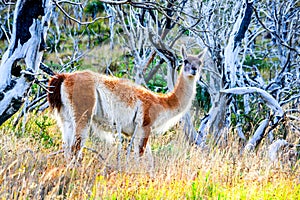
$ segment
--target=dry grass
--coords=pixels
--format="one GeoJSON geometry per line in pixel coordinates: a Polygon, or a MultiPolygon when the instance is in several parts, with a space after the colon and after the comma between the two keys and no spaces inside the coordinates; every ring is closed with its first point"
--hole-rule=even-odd
{"type": "Polygon", "coordinates": [[[7,122],[0,129],[0,198],[5,199],[300,199],[300,182],[299,161],[292,167],[287,163],[271,163],[267,160],[263,150],[259,153],[240,156],[237,146],[234,141],[227,149],[202,150],[187,144],[180,128],[167,134],[153,137],[151,142],[155,161],[155,172],[153,176],[149,175],[146,161],[137,163],[131,159],[130,164],[126,165],[125,157],[121,160],[122,171],[117,171],[116,150],[115,146],[110,147],[94,138],[90,139],[87,143],[88,146],[99,151],[106,161],[100,160],[95,153],[85,150],[84,158],[80,166],[68,166],[61,153],[48,158],[49,153],[59,150],[61,145],[60,134],[53,119],[43,118],[39,116],[32,115],[25,128],[25,133],[20,133],[21,127],[12,127],[11,122],[7,122]],[[53,144],[49,148],[43,138],[35,137],[44,130],[52,139],[53,144]],[[36,126],[36,121],[46,120],[51,123],[43,130],[36,126]]]}
{"type": "MultiPolygon", "coordinates": [[[[91,49],[87,49],[83,50],[84,55],[79,61],[77,66],[81,69],[87,69],[101,73],[105,73],[108,66],[112,72],[116,72],[118,68],[126,68],[126,61],[124,61],[124,57],[129,51],[117,45],[114,46],[114,50],[112,51],[109,44],[102,44],[91,49]]],[[[74,53],[72,49],[67,49],[62,52],[58,54],[53,53],[51,54],[44,55],[47,60],[47,63],[55,70],[60,71],[49,63],[55,63],[56,65],[60,64],[64,64],[68,63],[73,56],[74,53]]]]}

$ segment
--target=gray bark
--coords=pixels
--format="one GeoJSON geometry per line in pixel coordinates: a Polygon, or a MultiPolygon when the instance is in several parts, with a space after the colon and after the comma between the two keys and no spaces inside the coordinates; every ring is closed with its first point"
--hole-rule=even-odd
{"type": "Polygon", "coordinates": [[[43,53],[46,47],[45,39],[49,24],[52,8],[50,0],[18,0],[15,8],[14,15],[13,28],[9,46],[6,52],[4,53],[0,67],[0,125],[4,123],[8,119],[19,110],[23,103],[28,90],[35,79],[35,74],[39,68],[43,53]],[[25,62],[25,69],[22,70],[22,61],[25,62]]]}
{"type": "MultiPolygon", "coordinates": [[[[200,144],[204,142],[200,140],[205,139],[207,134],[213,134],[216,142],[218,143],[222,137],[224,141],[226,141],[226,137],[230,123],[230,112],[229,105],[232,104],[233,99],[226,95],[221,92],[222,88],[232,88],[239,84],[243,84],[237,77],[239,66],[241,63],[240,59],[237,55],[240,53],[241,49],[240,45],[245,36],[245,32],[247,31],[250,24],[252,13],[252,6],[253,2],[248,2],[250,1],[246,0],[242,3],[244,4],[243,9],[239,11],[239,14],[233,25],[228,41],[227,45],[224,49],[224,56],[223,63],[217,62],[213,63],[207,63],[204,72],[207,70],[208,74],[210,74],[209,82],[207,83],[211,97],[212,106],[208,114],[208,116],[203,119],[200,126],[201,129],[198,130],[199,137],[193,137],[197,139],[196,144],[200,144]],[[214,67],[214,65],[219,65],[224,65],[224,67],[220,66],[214,67]]],[[[215,49],[211,49],[211,56],[216,55],[215,49]]],[[[237,2],[236,5],[237,8],[241,6],[241,3],[237,2]]],[[[218,56],[215,56],[215,61],[219,61],[218,56]]]]}

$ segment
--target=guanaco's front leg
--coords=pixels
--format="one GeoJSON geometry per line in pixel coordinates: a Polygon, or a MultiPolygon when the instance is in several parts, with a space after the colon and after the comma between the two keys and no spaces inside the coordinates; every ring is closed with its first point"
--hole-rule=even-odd
{"type": "Polygon", "coordinates": [[[150,126],[145,126],[147,127],[139,127],[137,131],[136,135],[134,139],[134,148],[135,158],[136,160],[140,160],[140,157],[144,155],[145,151],[149,162],[149,166],[151,171],[153,171],[154,167],[154,162],[152,154],[151,147],[149,140],[150,134],[151,129],[150,126]]]}

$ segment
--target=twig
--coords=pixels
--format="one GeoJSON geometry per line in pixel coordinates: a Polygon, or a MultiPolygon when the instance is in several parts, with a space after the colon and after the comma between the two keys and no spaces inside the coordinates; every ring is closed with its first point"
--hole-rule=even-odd
{"type": "Polygon", "coordinates": [[[54,76],[55,74],[47,65],[42,62],[40,64],[40,69],[46,73],[51,76],[54,76]]]}
{"type": "Polygon", "coordinates": [[[286,117],[287,117],[291,120],[293,120],[300,121],[300,118],[292,115],[286,115],[286,117]]]}
{"type": "MultiPolygon", "coordinates": [[[[36,108],[39,107],[39,108],[46,104],[48,102],[46,98],[44,98],[44,100],[37,103],[28,108],[29,113],[30,112],[36,108]]],[[[41,111],[41,109],[40,109],[37,111],[41,111]]]]}
{"type": "Polygon", "coordinates": [[[297,53],[297,55],[300,55],[300,51],[299,53],[297,49],[292,47],[286,43],[286,42],[282,40],[280,36],[274,31],[270,29],[267,27],[266,26],[261,20],[259,16],[259,14],[256,8],[254,6],[253,9],[256,17],[258,21],[262,26],[263,28],[273,35],[279,40],[280,44],[289,49],[297,53]]]}
{"type": "Polygon", "coordinates": [[[148,83],[157,72],[161,65],[165,62],[164,59],[160,59],[158,63],[154,66],[148,74],[146,78],[145,76],[145,82],[148,83]]]}
{"type": "Polygon", "coordinates": [[[52,93],[53,92],[47,89],[51,87],[52,86],[45,85],[45,84],[41,82],[36,79],[35,82],[37,84],[48,93],[52,93]]]}
{"type": "Polygon", "coordinates": [[[49,106],[49,104],[47,100],[45,98],[45,101],[40,104],[39,107],[38,111],[41,112],[42,112],[48,108],[49,106]]]}
{"type": "Polygon", "coordinates": [[[279,103],[281,106],[286,104],[296,99],[299,99],[300,98],[300,94],[293,96],[290,98],[286,100],[282,101],[279,102],[279,103]]]}
{"type": "Polygon", "coordinates": [[[131,2],[131,0],[126,0],[118,1],[104,0],[98,0],[101,2],[113,5],[116,5],[127,4],[131,2]]]}
{"type": "Polygon", "coordinates": [[[10,39],[6,31],[2,25],[1,24],[1,28],[3,32],[4,33],[6,38],[8,42],[9,43],[10,43],[10,39]]]}
{"type": "MultiPolygon", "coordinates": [[[[33,110],[37,107],[42,105],[47,102],[46,96],[48,95],[46,94],[45,94],[30,102],[30,104],[25,107],[24,108],[24,112],[20,112],[20,113],[16,119],[14,123],[15,127],[16,126],[21,118],[21,117],[25,116],[26,118],[25,113],[26,115],[28,111],[29,112],[33,110]],[[40,103],[37,103],[43,99],[44,99],[44,101],[40,103]]],[[[26,121],[25,119],[24,121],[26,121]]]]}
{"type": "Polygon", "coordinates": [[[78,56],[78,57],[75,58],[70,61],[62,66],[62,69],[58,72],[60,73],[65,70],[66,67],[75,62],[79,59],[85,55],[90,51],[88,50],[86,51],[78,56]]]}
{"type": "Polygon", "coordinates": [[[56,155],[64,152],[65,151],[61,149],[61,150],[54,152],[53,152],[49,154],[48,154],[46,158],[48,159],[48,158],[56,155]]]}
{"type": "Polygon", "coordinates": [[[43,95],[39,97],[31,102],[30,103],[28,106],[28,110],[29,109],[37,103],[43,99],[46,98],[47,94],[43,94],[43,95]]]}
{"type": "Polygon", "coordinates": [[[69,15],[56,0],[53,0],[53,1],[55,4],[59,9],[60,10],[70,19],[76,22],[81,25],[87,25],[91,24],[100,19],[107,19],[111,17],[112,16],[102,17],[98,17],[94,19],[91,21],[86,22],[82,22],[69,15]]]}
{"type": "Polygon", "coordinates": [[[57,1],[58,4],[65,3],[71,4],[74,5],[82,6],[82,4],[80,1],[79,3],[66,0],[60,0],[62,1],[57,1]]]}
{"type": "Polygon", "coordinates": [[[93,149],[88,147],[83,147],[86,149],[98,155],[99,158],[103,161],[105,161],[104,157],[97,151],[93,149]]]}
{"type": "Polygon", "coordinates": [[[15,3],[13,2],[9,2],[11,1],[7,2],[5,1],[7,0],[0,0],[6,5],[15,5],[15,3]]]}

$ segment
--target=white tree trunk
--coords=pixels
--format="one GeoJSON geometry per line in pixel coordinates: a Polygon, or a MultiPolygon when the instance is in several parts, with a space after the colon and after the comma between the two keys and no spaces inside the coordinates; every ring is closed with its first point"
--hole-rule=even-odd
{"type": "Polygon", "coordinates": [[[23,100],[35,77],[34,76],[38,69],[42,58],[43,52],[45,49],[45,39],[49,24],[52,8],[50,0],[40,0],[36,1],[28,0],[18,0],[15,8],[14,15],[13,30],[9,46],[7,50],[4,54],[1,62],[0,69],[0,125],[13,115],[14,113],[18,111],[22,104],[23,100]],[[25,70],[21,70],[19,61],[25,61],[26,66],[25,70]]]}
{"type": "Polygon", "coordinates": [[[237,69],[240,64],[240,61],[238,55],[241,49],[240,45],[245,36],[245,32],[246,32],[250,23],[252,14],[252,6],[253,2],[249,2],[248,0],[244,0],[244,3],[237,2],[235,9],[237,12],[243,3],[244,5],[240,11],[238,17],[235,22],[232,28],[231,33],[229,37],[227,45],[224,50],[224,67],[222,73],[212,67],[208,66],[209,67],[208,72],[212,71],[210,81],[208,85],[211,97],[212,105],[208,116],[203,119],[200,126],[202,128],[198,130],[200,136],[196,142],[196,144],[200,144],[205,141],[199,141],[205,139],[207,134],[214,134],[215,141],[219,141],[222,136],[226,141],[226,135],[228,131],[230,124],[230,120],[228,119],[230,116],[228,105],[230,104],[230,99],[220,91],[223,88],[231,88],[236,86],[238,78],[237,77],[237,69]]]}

